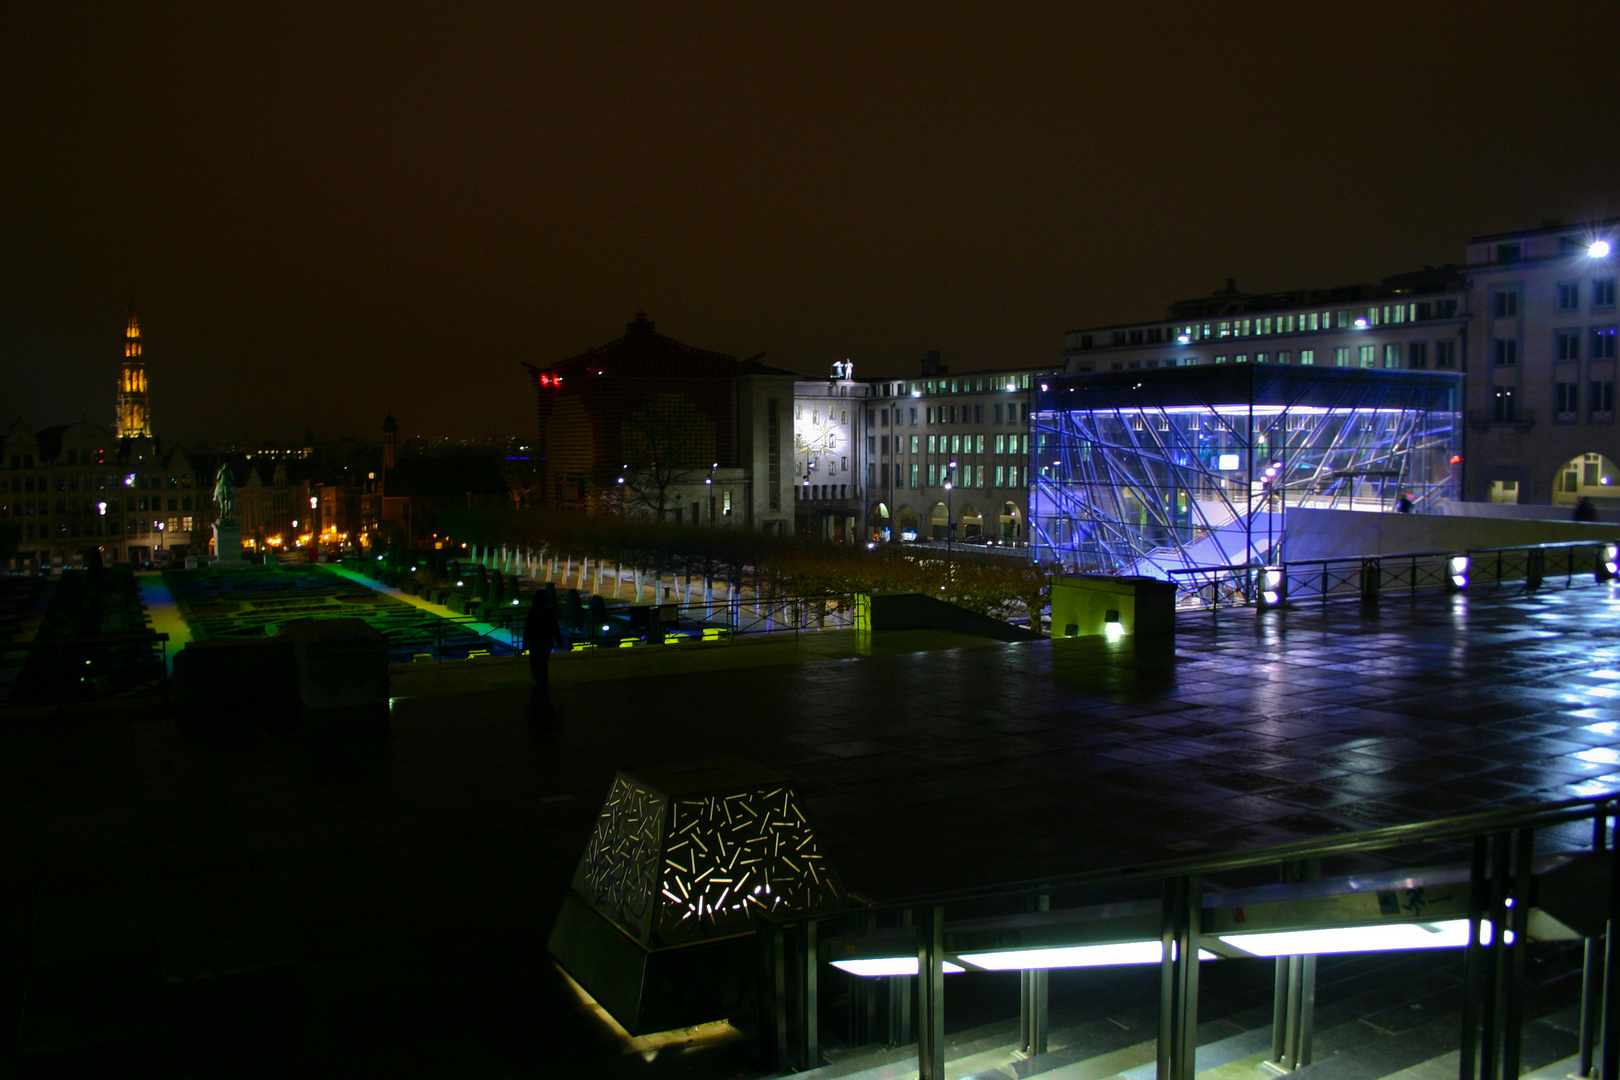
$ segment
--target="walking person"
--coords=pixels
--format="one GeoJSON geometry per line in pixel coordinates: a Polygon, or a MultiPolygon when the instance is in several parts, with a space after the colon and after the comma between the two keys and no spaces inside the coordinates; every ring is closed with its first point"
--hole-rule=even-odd
{"type": "Polygon", "coordinates": [[[533,698],[536,703],[546,703],[549,690],[549,656],[557,641],[559,634],[557,614],[550,595],[543,590],[536,592],[526,617],[524,627],[524,642],[527,649],[529,666],[534,687],[533,698]]]}

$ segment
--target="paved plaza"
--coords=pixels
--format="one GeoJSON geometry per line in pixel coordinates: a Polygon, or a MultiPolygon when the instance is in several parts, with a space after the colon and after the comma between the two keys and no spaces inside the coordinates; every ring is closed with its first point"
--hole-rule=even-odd
{"type": "Polygon", "coordinates": [[[1349,603],[1276,612],[1182,615],[1174,652],[1091,641],[978,644],[860,656],[848,652],[720,670],[558,681],[550,709],[535,710],[511,663],[459,693],[432,693],[425,674],[401,675],[387,728],[335,725],[181,731],[162,708],[10,719],[0,730],[0,1063],[25,1075],[432,1075],[480,1076],[749,1075],[741,1058],[628,1057],[579,1010],[545,956],[545,938],[614,769],[736,753],[788,774],[798,786],[827,853],[853,891],[881,901],[933,890],[1301,839],[1524,802],[1620,790],[1620,593],[1605,585],[1538,593],[1387,599],[1374,611],[1349,603]]]}

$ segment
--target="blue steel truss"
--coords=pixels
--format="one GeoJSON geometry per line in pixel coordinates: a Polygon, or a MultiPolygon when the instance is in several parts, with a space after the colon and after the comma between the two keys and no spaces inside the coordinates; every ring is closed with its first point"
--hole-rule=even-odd
{"type": "Polygon", "coordinates": [[[1300,507],[1392,511],[1404,494],[1420,513],[1458,495],[1460,376],[1438,373],[1233,364],[1048,378],[1039,385],[1032,410],[1030,539],[1035,559],[1075,571],[1166,576],[1174,568],[1248,565],[1279,562],[1288,509],[1300,507]]]}

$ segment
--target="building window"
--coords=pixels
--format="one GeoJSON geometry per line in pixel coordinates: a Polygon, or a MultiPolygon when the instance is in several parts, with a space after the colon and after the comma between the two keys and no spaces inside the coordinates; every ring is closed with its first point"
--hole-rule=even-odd
{"type": "Polygon", "coordinates": [[[1375,346],[1369,345],[1359,346],[1359,366],[1365,369],[1375,367],[1375,346]]]}
{"type": "Polygon", "coordinates": [[[1249,358],[1248,354],[1237,354],[1234,358],[1234,363],[1249,363],[1249,358]]]}
{"type": "Polygon", "coordinates": [[[1428,365],[1428,357],[1427,342],[1412,342],[1407,345],[1408,357],[1408,367],[1415,369],[1425,369],[1428,365]]]}
{"type": "Polygon", "coordinates": [[[1492,418],[1494,422],[1503,423],[1513,422],[1515,418],[1514,397],[1514,387],[1498,386],[1493,389],[1492,412],[1492,418]]]}
{"type": "Polygon", "coordinates": [[[931,487],[937,486],[938,480],[938,465],[931,461],[928,465],[928,486],[931,487]]]}
{"type": "Polygon", "coordinates": [[[917,488],[919,479],[919,465],[913,461],[910,467],[909,487],[913,488],[917,488]]]}
{"type": "Polygon", "coordinates": [[[1383,353],[1383,364],[1385,368],[1401,368],[1401,347],[1399,343],[1384,344],[1383,353]]]}
{"type": "Polygon", "coordinates": [[[1499,318],[1516,316],[1518,312],[1518,295],[1516,291],[1507,290],[1495,292],[1493,298],[1493,310],[1495,317],[1499,318]]]}
{"type": "Polygon", "coordinates": [[[1613,414],[1614,380],[1591,380],[1589,387],[1589,399],[1588,404],[1591,422],[1604,423],[1613,423],[1613,414]]]}
{"type": "Polygon", "coordinates": [[[1591,333],[1591,342],[1590,359],[1611,359],[1616,357],[1616,326],[1594,328],[1591,333]]]}
{"type": "Polygon", "coordinates": [[[912,435],[910,438],[910,452],[916,455],[919,451],[919,447],[921,436],[917,435],[912,435]]]}
{"type": "Polygon", "coordinates": [[[1441,340],[1434,343],[1434,356],[1436,368],[1455,368],[1455,341],[1441,340]]]}
{"type": "Polygon", "coordinates": [[[1615,306],[1615,279],[1611,278],[1593,279],[1592,284],[1592,308],[1606,308],[1615,306]]]}
{"type": "Polygon", "coordinates": [[[1575,282],[1559,282],[1557,286],[1557,311],[1575,311],[1579,309],[1579,284],[1575,282]]]}
{"type": "Polygon", "coordinates": [[[1517,364],[1517,339],[1494,339],[1493,344],[1493,351],[1494,363],[1499,366],[1511,366],[1517,364]]]}
{"type": "Polygon", "coordinates": [[[1299,364],[1306,366],[1314,366],[1314,350],[1308,349],[1301,349],[1299,355],[1299,364]]]}
{"type": "Polygon", "coordinates": [[[1520,261],[1521,253],[1520,243],[1506,243],[1497,245],[1496,252],[1496,262],[1504,264],[1516,263],[1520,261]]]}
{"type": "Polygon", "coordinates": [[[1580,359],[1580,332],[1571,330],[1561,330],[1555,332],[1555,358],[1561,361],[1576,360],[1580,359]]]}
{"type": "Polygon", "coordinates": [[[1276,361],[1280,364],[1288,364],[1292,362],[1292,356],[1291,351],[1283,350],[1276,353],[1276,361]]]}
{"type": "Polygon", "coordinates": [[[1224,355],[1216,355],[1214,358],[1214,363],[1219,364],[1223,364],[1227,362],[1227,357],[1224,355]]]}
{"type": "Polygon", "coordinates": [[[732,491],[728,489],[722,491],[722,516],[730,516],[732,512],[732,491]]]}
{"type": "Polygon", "coordinates": [[[1559,382],[1554,385],[1555,394],[1554,409],[1556,423],[1575,423],[1578,418],[1578,382],[1559,382]]]}
{"type": "Polygon", "coordinates": [[[771,398],[767,400],[766,417],[768,495],[767,500],[769,509],[776,510],[780,509],[781,465],[778,399],[771,398]]]}

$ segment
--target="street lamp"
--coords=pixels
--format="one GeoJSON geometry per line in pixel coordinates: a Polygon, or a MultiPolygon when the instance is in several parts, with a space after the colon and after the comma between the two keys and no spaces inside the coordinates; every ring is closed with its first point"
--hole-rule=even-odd
{"type": "Polygon", "coordinates": [[[158,562],[160,565],[163,561],[163,531],[166,523],[161,519],[154,520],[154,525],[158,535],[158,562]]]}
{"type": "Polygon", "coordinates": [[[1605,240],[1595,240],[1588,248],[1588,255],[1593,258],[1605,258],[1610,254],[1611,246],[1609,242],[1605,240]]]}
{"type": "Polygon", "coordinates": [[[953,543],[956,524],[954,518],[953,500],[954,478],[954,472],[957,467],[957,461],[948,462],[946,478],[944,485],[947,496],[947,552],[948,562],[953,558],[953,543]]]}

